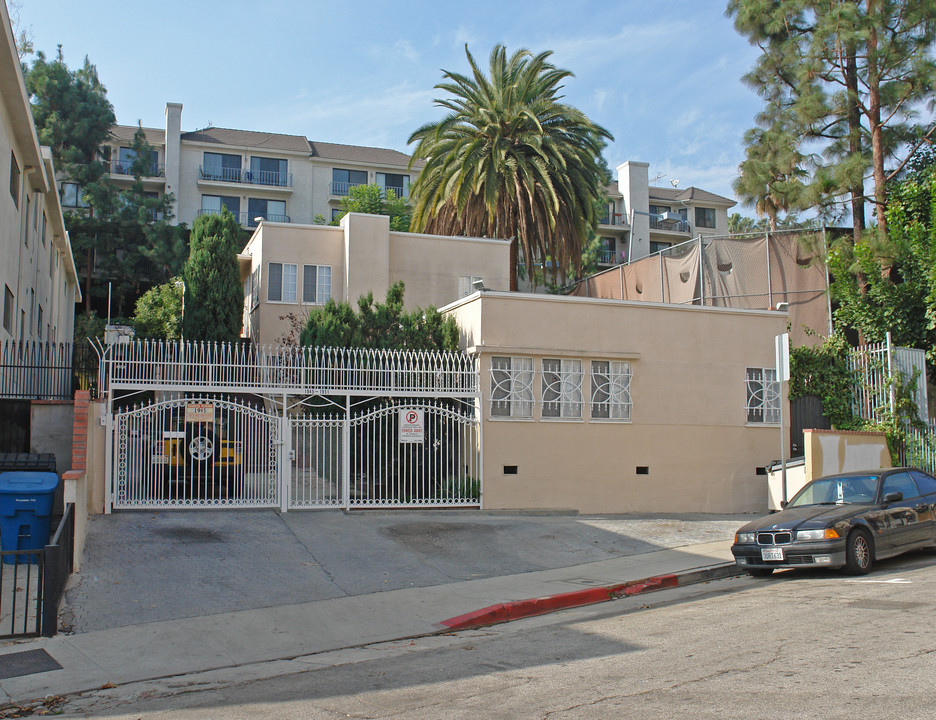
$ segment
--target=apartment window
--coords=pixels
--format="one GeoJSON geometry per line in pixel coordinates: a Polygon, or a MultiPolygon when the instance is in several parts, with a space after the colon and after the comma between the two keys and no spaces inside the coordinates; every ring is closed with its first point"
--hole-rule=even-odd
{"type": "Polygon", "coordinates": [[[259,157],[251,157],[250,162],[250,175],[247,181],[256,184],[280,186],[287,186],[287,160],[283,159],[259,157]]]}
{"type": "Polygon", "coordinates": [[[219,214],[223,208],[227,208],[236,218],[239,218],[240,208],[240,198],[235,196],[224,196],[202,195],[202,200],[200,214],[219,214]]]}
{"type": "Polygon", "coordinates": [[[310,304],[324,304],[331,296],[331,266],[307,265],[303,265],[303,303],[310,304]]]}
{"type": "Polygon", "coordinates": [[[295,303],[297,299],[297,265],[285,263],[268,263],[268,302],[280,302],[295,303]]]}
{"type": "Polygon", "coordinates": [[[657,205],[651,204],[649,207],[649,212],[658,215],[670,212],[670,206],[657,205]]]}
{"type": "Polygon", "coordinates": [[[10,177],[10,192],[14,202],[14,204],[18,209],[19,205],[20,181],[20,169],[14,153],[11,150],[10,177]]]}
{"type": "Polygon", "coordinates": [[[248,225],[252,225],[256,224],[255,219],[259,217],[270,222],[288,222],[289,220],[286,214],[286,205],[285,201],[270,200],[254,198],[248,198],[248,225]]]}
{"type": "Polygon", "coordinates": [[[61,203],[63,207],[76,208],[86,208],[89,206],[83,195],[80,186],[74,183],[63,182],[61,186],[61,203]]]}
{"type": "Polygon", "coordinates": [[[12,292],[8,286],[5,286],[3,310],[3,326],[6,331],[12,335],[13,334],[14,302],[14,297],[12,292]]]}
{"type": "Polygon", "coordinates": [[[592,419],[623,420],[628,422],[631,418],[632,401],[630,392],[631,376],[631,367],[628,361],[591,361],[591,391],[590,406],[592,419]]]}
{"type": "Polygon", "coordinates": [[[531,418],[533,406],[533,359],[529,357],[515,357],[493,356],[491,360],[491,415],[497,417],[531,418]]]}
{"type": "Polygon", "coordinates": [[[42,219],[40,235],[43,247],[47,246],[46,245],[47,218],[45,211],[44,210],[42,213],[42,219]]]}
{"type": "Polygon", "coordinates": [[[203,165],[201,174],[204,179],[233,182],[241,182],[241,165],[242,159],[240,155],[205,152],[203,155],[203,165]]]}
{"type": "Polygon", "coordinates": [[[746,368],[746,410],[748,423],[772,424],[780,422],[780,384],[777,380],[775,368],[746,368]]]}
{"type": "Polygon", "coordinates": [[[695,224],[697,227],[712,228],[716,228],[715,209],[711,208],[695,207],[695,224]]]}
{"type": "Polygon", "coordinates": [[[363,185],[367,184],[368,179],[366,171],[334,168],[331,191],[331,195],[347,195],[350,188],[359,185],[363,185]]]}
{"type": "Polygon", "coordinates": [[[37,337],[40,341],[42,338],[42,333],[43,319],[44,315],[43,308],[40,303],[38,306],[37,337]]]}
{"type": "MultiPolygon", "coordinates": [[[[137,159],[136,153],[132,148],[126,147],[120,147],[118,151],[118,162],[111,165],[111,171],[113,174],[134,175],[134,164],[137,159]]],[[[149,150],[149,161],[140,168],[141,175],[151,177],[159,175],[158,166],[158,150],[149,150]]]]}
{"type": "Polygon", "coordinates": [[[252,310],[256,309],[259,304],[260,288],[260,267],[254,269],[251,275],[251,282],[250,309],[252,310]]]}
{"type": "Polygon", "coordinates": [[[652,254],[660,252],[669,248],[672,244],[668,242],[663,242],[650,240],[650,253],[652,254]]]}
{"type": "Polygon", "coordinates": [[[378,172],[376,175],[376,184],[386,191],[388,189],[393,190],[397,198],[408,198],[409,192],[409,185],[410,179],[408,175],[378,172]]]}
{"type": "Polygon", "coordinates": [[[26,192],[26,220],[24,236],[24,243],[27,248],[29,246],[30,232],[30,214],[32,199],[31,193],[26,192]]]}
{"type": "Polygon", "coordinates": [[[581,359],[542,359],[542,418],[581,418],[583,401],[582,384],[583,375],[581,359]]]}
{"type": "Polygon", "coordinates": [[[331,208],[331,221],[333,222],[342,218],[347,212],[339,208],[331,208]]]}
{"type": "Polygon", "coordinates": [[[458,277],[458,298],[466,297],[476,291],[473,286],[473,282],[483,282],[483,276],[475,276],[463,275],[458,277]]]}

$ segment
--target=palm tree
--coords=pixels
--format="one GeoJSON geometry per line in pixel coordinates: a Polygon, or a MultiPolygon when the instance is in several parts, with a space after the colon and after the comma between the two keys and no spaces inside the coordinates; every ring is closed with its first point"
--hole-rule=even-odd
{"type": "Polygon", "coordinates": [[[449,111],[441,120],[425,124],[412,134],[408,143],[418,142],[411,161],[424,160],[426,164],[412,187],[414,202],[412,230],[431,233],[510,238],[510,290],[517,290],[519,253],[530,270],[534,261],[550,260],[564,279],[568,269],[579,269],[583,246],[595,233],[604,176],[601,154],[605,139],[613,139],[607,130],[591,122],[580,110],[560,102],[561,81],[573,75],[548,63],[549,51],[535,56],[523,48],[508,58],[505,47],[497,44],[491,52],[488,78],[465,47],[472,76],[443,71],[446,81],[434,87],[451,95],[434,102],[449,111]]]}

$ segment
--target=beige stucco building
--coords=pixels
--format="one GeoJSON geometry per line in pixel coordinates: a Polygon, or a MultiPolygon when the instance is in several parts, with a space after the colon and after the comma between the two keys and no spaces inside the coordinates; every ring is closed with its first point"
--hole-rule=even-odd
{"type": "Polygon", "coordinates": [[[245,293],[244,334],[260,344],[274,344],[284,338],[291,328],[290,315],[302,323],[308,313],[329,299],[354,301],[362,295],[373,293],[375,299],[382,302],[389,287],[399,281],[405,282],[405,302],[408,307],[440,306],[472,292],[471,282],[479,280],[492,289],[509,288],[509,244],[506,240],[429,235],[389,230],[389,217],[351,213],[345,216],[338,227],[261,222],[239,257],[245,293]]]}
{"type": "MultiPolygon", "coordinates": [[[[394,190],[398,196],[408,197],[410,184],[418,172],[418,167],[409,168],[409,156],[396,150],[310,141],[305,136],[213,127],[189,131],[182,131],[182,104],[166,103],[164,128],[143,128],[147,141],[153,148],[149,172],[143,180],[145,190],[157,194],[171,193],[174,198],[172,222],[190,225],[200,214],[220,212],[221,206],[230,210],[245,228],[257,227],[257,218],[280,223],[311,224],[318,217],[330,223],[339,210],[341,200],[354,185],[375,184],[394,190]]],[[[109,177],[120,185],[132,182],[133,151],[131,147],[137,126],[117,125],[112,130],[111,140],[103,149],[109,177]]],[[[82,207],[81,191],[74,183],[63,182],[62,199],[66,207],[82,207]]]]}
{"type": "Polygon", "coordinates": [[[786,329],[785,313],[482,291],[443,308],[461,326],[464,348],[480,358],[484,508],[568,508],[587,513],[655,512],[745,512],[765,509],[766,466],[780,455],[780,395],[775,373],[774,338],[786,329]]]}
{"type": "Polygon", "coordinates": [[[0,10],[3,25],[0,46],[0,164],[7,176],[0,197],[0,288],[3,294],[0,341],[71,342],[74,322],[74,303],[81,298],[77,275],[55,183],[54,168],[49,150],[39,145],[7,10],[4,4],[0,10]]]}

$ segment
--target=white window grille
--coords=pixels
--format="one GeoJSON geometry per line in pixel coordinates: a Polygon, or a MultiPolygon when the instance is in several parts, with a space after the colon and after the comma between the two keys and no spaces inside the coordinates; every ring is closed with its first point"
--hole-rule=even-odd
{"type": "Polygon", "coordinates": [[[303,303],[310,304],[323,304],[331,297],[331,266],[307,265],[303,265],[303,303]]]}
{"type": "Polygon", "coordinates": [[[771,424],[780,422],[780,384],[777,380],[775,368],[746,368],[746,401],[747,423],[771,424]]]}
{"type": "Polygon", "coordinates": [[[251,284],[250,307],[251,311],[257,308],[259,304],[260,290],[260,268],[256,267],[251,274],[251,284]]]}
{"type": "Polygon", "coordinates": [[[551,359],[547,358],[542,360],[542,418],[581,418],[583,401],[582,385],[583,375],[581,359],[551,359]]]}
{"type": "Polygon", "coordinates": [[[464,275],[458,276],[458,298],[462,298],[472,294],[474,291],[473,283],[476,281],[483,281],[483,276],[464,275]]]}
{"type": "Polygon", "coordinates": [[[497,417],[531,418],[533,406],[533,359],[529,357],[513,357],[493,356],[491,363],[491,415],[497,417]]]}
{"type": "Polygon", "coordinates": [[[627,421],[631,420],[632,402],[630,388],[632,373],[630,363],[626,361],[591,361],[591,418],[596,419],[622,420],[627,421]]]}

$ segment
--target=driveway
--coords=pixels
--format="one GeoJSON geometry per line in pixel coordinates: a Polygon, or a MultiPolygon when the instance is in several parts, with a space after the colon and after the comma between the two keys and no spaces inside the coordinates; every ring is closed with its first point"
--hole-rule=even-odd
{"type": "Polygon", "coordinates": [[[192,510],[186,511],[124,512],[91,517],[81,573],[75,575],[66,594],[63,624],[78,632],[336,598],[557,568],[656,550],[724,539],[751,517],[740,515],[602,516],[514,514],[467,511],[326,511],[278,513],[272,510],[192,510]]]}

